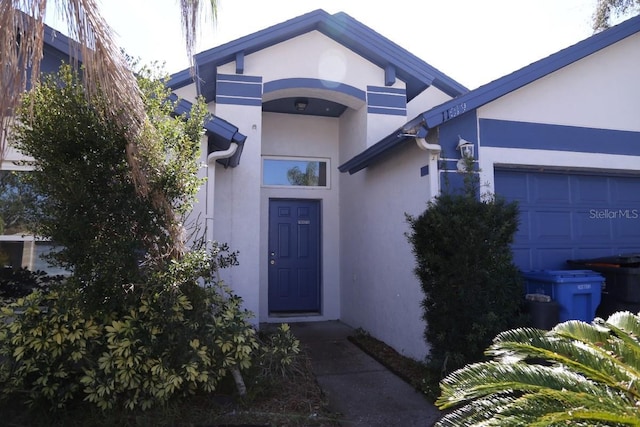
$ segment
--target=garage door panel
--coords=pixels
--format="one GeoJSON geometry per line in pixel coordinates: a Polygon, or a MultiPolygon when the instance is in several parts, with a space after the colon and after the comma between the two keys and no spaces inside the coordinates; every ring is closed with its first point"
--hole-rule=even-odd
{"type": "Polygon", "coordinates": [[[530,240],[531,221],[530,216],[531,218],[530,212],[526,210],[521,210],[519,218],[518,228],[514,236],[514,240],[519,241],[526,241],[530,240]]]}
{"type": "Polygon", "coordinates": [[[638,185],[638,179],[625,177],[621,177],[612,183],[612,187],[611,191],[612,197],[612,203],[615,205],[610,207],[612,209],[636,209],[640,208],[640,201],[638,195],[639,190],[638,185]]]}
{"type": "MultiPolygon", "coordinates": [[[[626,214],[631,216],[621,217],[616,220],[611,220],[613,227],[613,234],[615,239],[622,243],[625,242],[635,242],[640,240],[640,217],[634,217],[633,213],[626,212],[626,214]]],[[[636,213],[640,216],[640,212],[636,213]]]]}
{"type": "Polygon", "coordinates": [[[575,236],[577,240],[585,242],[595,242],[610,241],[613,236],[613,231],[611,222],[607,221],[599,221],[593,218],[589,210],[578,210],[574,212],[575,236]]]}
{"type": "Polygon", "coordinates": [[[535,175],[530,178],[533,182],[533,197],[528,201],[539,206],[542,205],[551,205],[556,206],[565,204],[569,204],[570,190],[569,178],[561,175],[535,175]]]}
{"type": "Polygon", "coordinates": [[[613,255],[617,254],[622,253],[614,248],[590,247],[579,247],[574,250],[575,255],[571,259],[586,259],[613,255]]]}
{"type": "Polygon", "coordinates": [[[535,256],[533,260],[535,265],[545,265],[547,269],[561,269],[566,267],[565,264],[566,260],[574,258],[574,253],[573,248],[569,247],[560,248],[556,247],[543,247],[535,249],[535,256]]]}
{"type": "Polygon", "coordinates": [[[516,201],[519,203],[528,203],[529,199],[528,180],[526,175],[509,174],[502,177],[501,184],[501,196],[511,201],[516,201]]]}
{"type": "Polygon", "coordinates": [[[567,259],[592,258],[640,251],[640,177],[618,176],[612,175],[558,172],[497,169],[495,173],[495,192],[510,201],[517,200],[520,208],[520,227],[514,238],[513,249],[514,261],[522,270],[543,269],[567,269],[567,259]]]}
{"type": "Polygon", "coordinates": [[[565,241],[571,238],[571,212],[537,210],[533,211],[532,215],[535,220],[535,232],[533,235],[535,240],[550,240],[565,241]]]}
{"type": "Polygon", "coordinates": [[[532,264],[533,254],[534,250],[529,248],[519,247],[514,247],[512,251],[513,256],[513,260],[516,266],[528,265],[532,264]]]}
{"type": "Polygon", "coordinates": [[[575,191],[572,193],[573,202],[577,204],[591,204],[595,203],[599,205],[608,203],[610,199],[610,193],[608,181],[606,177],[596,176],[598,177],[582,176],[576,176],[573,180],[573,186],[575,191]]]}

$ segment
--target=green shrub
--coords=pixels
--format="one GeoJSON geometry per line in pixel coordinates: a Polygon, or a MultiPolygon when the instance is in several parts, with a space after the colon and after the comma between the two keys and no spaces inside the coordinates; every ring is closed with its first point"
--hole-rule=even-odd
{"type": "Polygon", "coordinates": [[[188,115],[177,117],[173,113],[176,102],[169,100],[169,91],[155,72],[144,68],[138,72],[142,99],[149,119],[137,144],[141,170],[133,170],[127,160],[127,131],[98,113],[106,101],[100,94],[88,99],[79,77],[64,65],[58,73],[44,78],[41,84],[25,95],[24,108],[19,110],[17,123],[11,134],[13,146],[24,154],[33,158],[34,171],[12,185],[30,191],[38,197],[24,197],[25,223],[31,227],[31,234],[45,237],[56,243],[56,249],[47,257],[51,264],[73,272],[73,282],[84,290],[86,302],[97,308],[116,309],[122,304],[122,287],[145,282],[153,271],[165,269],[170,260],[181,256],[184,246],[183,216],[190,210],[202,181],[198,176],[200,147],[204,121],[208,113],[202,99],[194,104],[188,115]],[[135,182],[145,181],[144,191],[135,182]]]}
{"type": "Polygon", "coordinates": [[[273,375],[286,376],[291,375],[296,369],[295,365],[296,359],[300,353],[300,342],[292,333],[290,327],[287,323],[283,323],[274,331],[266,334],[260,349],[259,357],[257,362],[261,371],[259,375],[264,377],[268,377],[273,375]]]}
{"type": "Polygon", "coordinates": [[[216,260],[200,250],[190,254],[162,275],[163,282],[130,288],[124,307],[120,311],[101,314],[85,312],[80,289],[68,286],[53,290],[48,294],[35,292],[3,308],[0,314],[0,356],[4,361],[0,366],[0,383],[3,397],[10,398],[25,391],[30,403],[44,403],[53,408],[63,408],[70,400],[82,398],[105,410],[119,405],[129,409],[146,409],[166,402],[173,396],[215,391],[220,382],[235,370],[248,369],[258,345],[254,330],[248,321],[251,314],[241,308],[241,299],[231,293],[223,283],[212,280],[212,276],[205,276],[206,286],[200,286],[195,275],[215,270],[216,260]]]}
{"type": "MultiPolygon", "coordinates": [[[[188,115],[174,117],[175,103],[161,80],[154,80],[145,69],[140,74],[141,96],[149,119],[135,147],[140,160],[136,171],[127,162],[127,132],[95,112],[107,101],[99,94],[88,99],[77,77],[66,67],[27,94],[12,134],[14,147],[34,158],[35,172],[25,178],[36,196],[26,208],[34,234],[53,240],[58,245],[50,260],[72,272],[64,284],[47,294],[37,291],[3,308],[0,314],[0,397],[25,400],[57,409],[79,399],[102,408],[145,409],[166,403],[173,397],[217,390],[223,382],[235,382],[240,395],[247,391],[240,371],[251,368],[260,345],[241,300],[219,279],[219,269],[237,265],[237,256],[224,245],[211,244],[211,249],[186,251],[183,224],[202,182],[198,177],[200,144],[207,110],[203,100],[196,101],[188,115]]],[[[285,348],[284,342],[272,356],[282,368],[297,347],[285,348]]]]}
{"type": "Polygon", "coordinates": [[[523,296],[519,272],[513,263],[510,245],[517,229],[518,213],[517,205],[498,198],[485,196],[484,200],[479,200],[472,173],[466,176],[464,191],[459,193],[444,192],[428,205],[426,211],[417,217],[407,217],[411,228],[409,237],[416,259],[416,274],[420,280],[424,296],[422,304],[423,317],[427,324],[425,338],[430,347],[429,363],[444,374],[483,357],[483,351],[497,333],[518,324],[523,296]]]}
{"type": "Polygon", "coordinates": [[[0,267],[0,301],[5,300],[12,300],[21,297],[25,297],[35,290],[41,290],[46,293],[50,286],[62,283],[65,279],[62,275],[51,276],[43,271],[32,271],[26,268],[0,267]]]}
{"type": "Polygon", "coordinates": [[[4,361],[0,366],[0,381],[2,397],[9,397],[25,393],[27,402],[34,403],[46,400],[56,407],[62,407],[82,389],[78,378],[82,371],[82,367],[91,356],[96,341],[103,333],[103,326],[93,318],[86,318],[74,302],[73,291],[67,288],[52,291],[47,294],[37,291],[0,309],[0,358],[4,361]]]}

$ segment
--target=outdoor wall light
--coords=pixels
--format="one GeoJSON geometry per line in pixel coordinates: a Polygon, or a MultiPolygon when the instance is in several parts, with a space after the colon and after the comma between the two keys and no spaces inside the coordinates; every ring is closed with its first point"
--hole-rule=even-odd
{"type": "Polygon", "coordinates": [[[466,140],[459,136],[459,141],[456,148],[460,153],[461,159],[457,163],[457,167],[458,171],[466,171],[466,159],[474,159],[474,144],[466,140]]]}
{"type": "Polygon", "coordinates": [[[299,98],[295,100],[294,105],[296,110],[300,112],[301,112],[305,111],[308,105],[308,99],[304,98],[299,98]]]}

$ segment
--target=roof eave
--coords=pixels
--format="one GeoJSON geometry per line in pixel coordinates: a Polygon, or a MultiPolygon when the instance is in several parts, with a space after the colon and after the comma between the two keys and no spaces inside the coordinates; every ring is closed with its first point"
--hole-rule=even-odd
{"type": "Polygon", "coordinates": [[[396,131],[384,138],[379,142],[365,150],[348,161],[338,167],[340,172],[349,172],[349,174],[354,174],[367,167],[379,159],[382,153],[386,153],[393,149],[402,145],[409,139],[414,137],[403,133],[401,128],[396,131]]]}
{"type": "MultiPolygon", "coordinates": [[[[575,44],[474,90],[464,94],[424,112],[405,124],[399,132],[412,132],[416,129],[422,128],[426,130],[432,129],[452,119],[457,118],[517,89],[590,55],[640,31],[640,15],[575,44]]],[[[338,168],[342,172],[355,173],[363,169],[406,141],[406,140],[394,140],[393,135],[399,133],[396,131],[351,159],[338,168]]]]}
{"type": "Polygon", "coordinates": [[[582,59],[640,31],[640,16],[630,19],[618,25],[581,41],[498,79],[484,85],[472,91],[457,97],[423,113],[426,126],[432,128],[461,115],[468,111],[478,108],[498,98],[516,90],[528,84],[582,59]]]}
{"type": "MultiPolygon", "coordinates": [[[[407,84],[407,97],[409,101],[427,88],[432,85],[450,96],[455,96],[468,92],[467,88],[404,49],[348,15],[342,12],[331,15],[323,10],[319,9],[308,13],[241,38],[197,54],[195,58],[197,75],[204,79],[206,84],[213,85],[213,81],[206,82],[207,78],[214,81],[218,66],[234,61],[239,52],[247,55],[309,32],[316,30],[346,47],[382,68],[392,65],[396,70],[396,76],[407,84]]],[[[193,81],[187,69],[173,75],[169,83],[171,87],[178,88],[193,81]]],[[[204,88],[203,93],[214,95],[204,88]]]]}

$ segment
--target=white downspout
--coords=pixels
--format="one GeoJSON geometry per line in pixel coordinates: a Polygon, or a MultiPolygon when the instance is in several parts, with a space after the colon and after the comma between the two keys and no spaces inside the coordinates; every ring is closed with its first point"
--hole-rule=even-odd
{"type": "Polygon", "coordinates": [[[431,154],[436,156],[437,157],[441,150],[441,145],[437,144],[428,143],[425,138],[422,138],[416,137],[415,140],[419,148],[426,151],[432,152],[431,154]]]}
{"type": "Polygon", "coordinates": [[[210,153],[207,157],[207,190],[205,215],[206,223],[206,236],[207,244],[213,241],[213,223],[215,192],[215,167],[217,159],[224,159],[233,156],[236,152],[238,147],[238,143],[231,142],[231,143],[228,149],[221,151],[217,151],[210,153]]]}
{"type": "Polygon", "coordinates": [[[438,144],[428,143],[425,138],[416,137],[415,140],[419,148],[428,152],[429,156],[429,161],[428,165],[429,171],[429,183],[430,199],[432,200],[440,193],[440,175],[438,161],[441,150],[441,146],[438,144]]]}

